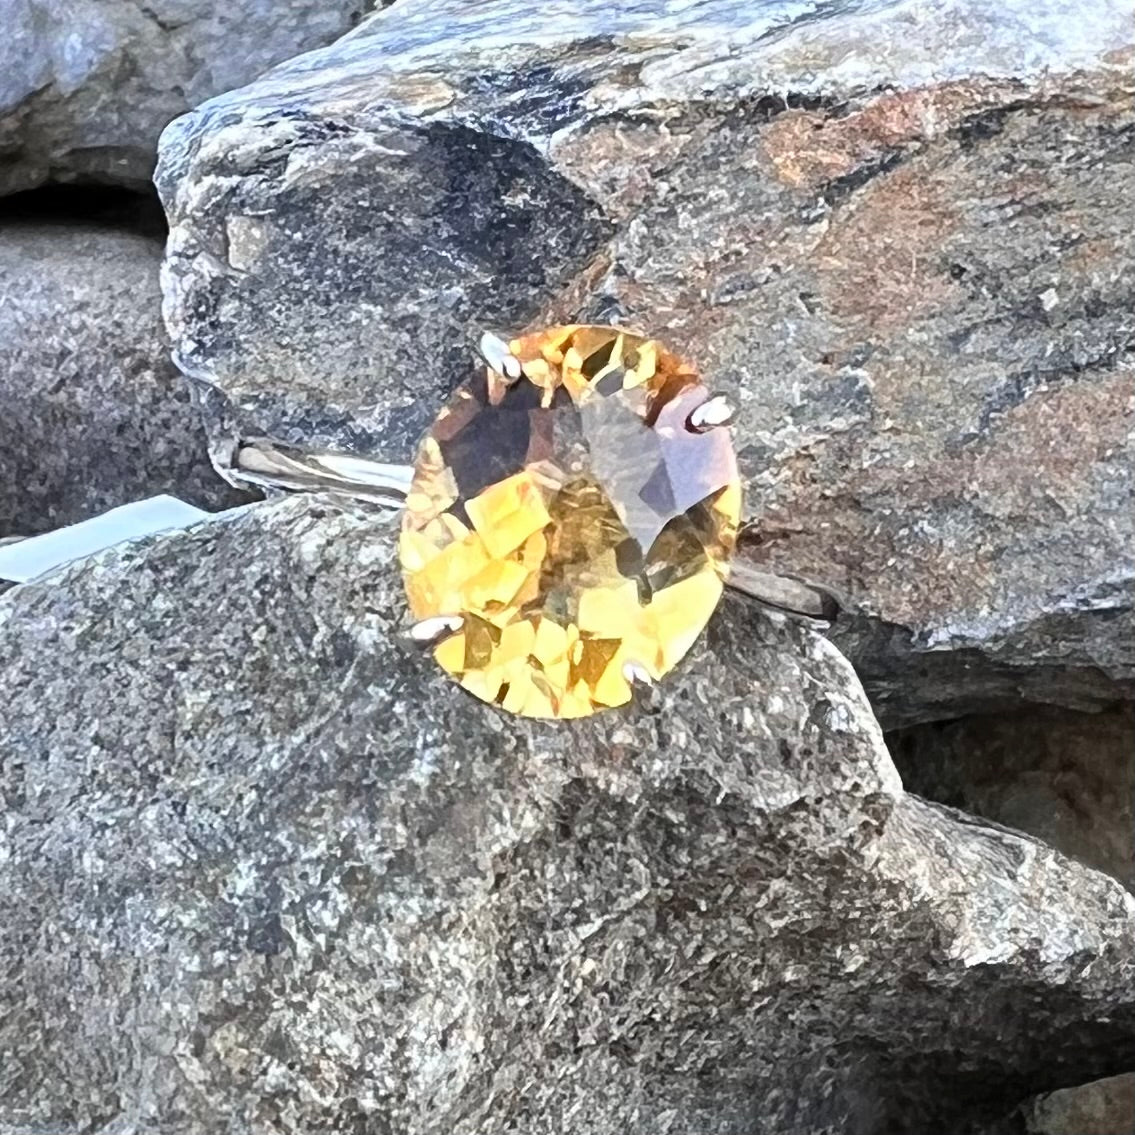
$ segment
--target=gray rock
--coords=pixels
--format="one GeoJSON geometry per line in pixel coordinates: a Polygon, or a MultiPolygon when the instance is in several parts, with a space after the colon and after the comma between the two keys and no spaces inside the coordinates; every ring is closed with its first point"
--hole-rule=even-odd
{"type": "Polygon", "coordinates": [[[361,0],[290,0],[286,4],[259,0],[148,0],[0,0],[0,195],[34,187],[46,181],[81,178],[131,185],[146,185],[152,172],[159,132],[173,118],[205,99],[247,82],[271,66],[301,52],[331,42],[372,6],[361,0]]]}
{"type": "Polygon", "coordinates": [[[187,382],[169,360],[169,344],[161,321],[158,273],[162,244],[148,237],[86,225],[54,226],[40,223],[0,227],[0,342],[4,347],[0,376],[0,536],[29,535],[81,520],[111,507],[163,491],[212,510],[245,500],[216,474],[209,463],[206,437],[187,382]]]}
{"type": "Polygon", "coordinates": [[[1029,838],[904,794],[860,686],[846,662],[823,637],[730,601],[654,703],[558,725],[507,717],[466,695],[394,634],[403,610],[390,525],[364,506],[308,495],[102,554],[0,598],[0,1052],[0,1127],[181,1134],[324,1131],[476,1134],[552,1130],[568,1135],[961,1132],[1005,1114],[1030,1093],[1118,1072],[1135,1054],[1135,899],[1118,884],[1029,838]]]}
{"type": "Polygon", "coordinates": [[[1135,195],[1131,78],[1135,26],[1120,0],[916,3],[577,3],[551,12],[512,0],[465,4],[403,0],[340,41],[203,106],[166,130],[157,179],[173,226],[164,275],[167,317],[181,366],[215,389],[210,422],[216,460],[226,462],[240,433],[347,446],[402,461],[464,369],[476,331],[583,318],[640,325],[685,351],[741,406],[736,433],[756,538],[749,554],[774,569],[820,578],[847,593],[855,614],[838,633],[889,726],[1036,701],[1093,709],[1134,689],[1135,497],[1130,401],[1135,363],[1131,295],[1135,240],[1121,202],[1135,195]]]}
{"type": "Polygon", "coordinates": [[[1031,834],[1065,853],[1114,876],[1135,891],[1135,715],[1129,703],[1098,713],[1080,713],[1038,706],[1011,714],[985,715],[897,730],[886,738],[906,789],[1031,834]]]}
{"type": "Polygon", "coordinates": [[[1135,1129],[1135,1072],[1072,1088],[1060,1090],[1041,1097],[1026,1109],[1028,1135],[1127,1135],[1135,1129]]]}

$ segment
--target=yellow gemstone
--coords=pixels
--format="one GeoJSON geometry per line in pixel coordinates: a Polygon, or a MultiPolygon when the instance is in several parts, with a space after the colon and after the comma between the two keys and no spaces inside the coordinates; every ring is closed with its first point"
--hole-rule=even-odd
{"type": "Polygon", "coordinates": [[[508,344],[522,371],[514,381],[486,366],[458,389],[421,444],[403,522],[399,553],[413,617],[460,616],[465,625],[434,648],[437,662],[473,694],[515,713],[550,718],[578,717],[631,700],[627,664],[635,664],[657,680],[680,661],[700,633],[719,600],[740,517],[740,485],[728,429],[695,432],[687,426],[690,413],[709,396],[694,370],[655,341],[610,326],[558,326],[517,339],[508,344]]]}

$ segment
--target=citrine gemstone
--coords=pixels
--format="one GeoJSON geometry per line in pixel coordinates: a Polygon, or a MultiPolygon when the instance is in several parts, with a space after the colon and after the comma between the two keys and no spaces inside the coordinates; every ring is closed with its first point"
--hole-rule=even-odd
{"type": "Polygon", "coordinates": [[[741,492],[729,429],[691,429],[690,414],[710,395],[695,371],[656,341],[613,327],[569,324],[526,335],[507,345],[521,372],[516,379],[484,366],[458,388],[421,444],[402,524],[399,555],[413,618],[459,616],[463,626],[434,646],[437,662],[474,695],[521,715],[550,718],[578,717],[629,702],[635,666],[657,681],[681,660],[704,627],[719,600],[739,522],[741,492]]]}

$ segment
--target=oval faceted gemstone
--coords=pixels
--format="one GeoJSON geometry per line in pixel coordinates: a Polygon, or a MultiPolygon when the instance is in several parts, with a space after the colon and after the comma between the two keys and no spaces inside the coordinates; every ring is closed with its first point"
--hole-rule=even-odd
{"type": "Polygon", "coordinates": [[[688,427],[689,414],[709,396],[694,371],[654,341],[612,327],[572,325],[551,328],[510,342],[522,373],[514,380],[487,367],[458,389],[421,444],[402,525],[400,556],[410,608],[416,619],[460,615],[464,625],[434,648],[438,663],[472,693],[513,712],[538,717],[576,717],[629,701],[628,663],[659,679],[683,657],[706,623],[719,599],[740,516],[740,485],[728,429],[697,432],[688,427]]]}

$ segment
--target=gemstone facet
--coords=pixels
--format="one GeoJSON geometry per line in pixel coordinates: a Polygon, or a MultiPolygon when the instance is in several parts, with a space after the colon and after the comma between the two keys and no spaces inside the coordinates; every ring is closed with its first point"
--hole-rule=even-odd
{"type": "Polygon", "coordinates": [[[569,324],[530,334],[508,343],[518,377],[488,366],[459,387],[420,446],[398,546],[410,610],[417,620],[456,615],[463,625],[434,648],[436,661],[469,691],[512,712],[538,717],[575,718],[631,700],[630,674],[646,672],[655,681],[677,664],[703,629],[720,596],[739,521],[741,491],[728,429],[692,429],[689,415],[710,397],[694,370],[651,339],[612,327],[569,324]]]}

